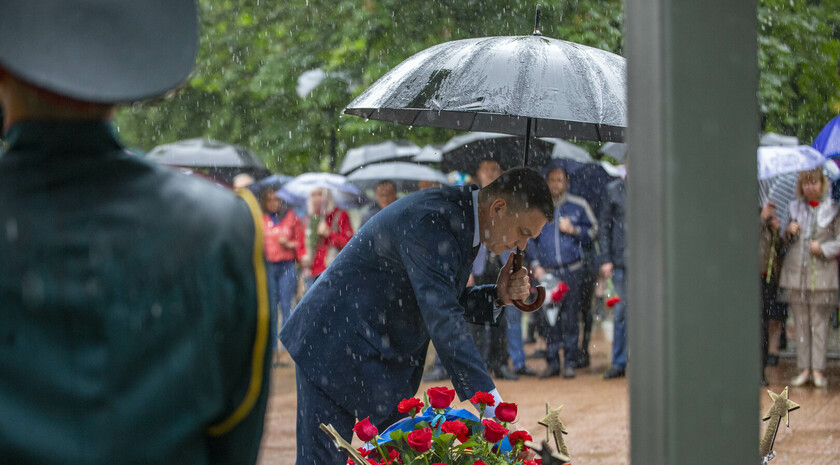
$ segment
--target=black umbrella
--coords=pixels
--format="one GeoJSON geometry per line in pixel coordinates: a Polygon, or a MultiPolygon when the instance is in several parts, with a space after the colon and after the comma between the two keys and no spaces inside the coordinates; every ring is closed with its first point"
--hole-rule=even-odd
{"type": "Polygon", "coordinates": [[[180,141],[155,147],[146,155],[149,159],[164,165],[195,168],[200,168],[208,174],[231,184],[235,175],[241,173],[247,173],[259,179],[271,174],[261,160],[250,150],[240,146],[228,144],[217,141],[197,138],[180,141]]]}
{"type": "Polygon", "coordinates": [[[528,164],[530,138],[535,137],[555,137],[622,142],[626,125],[626,62],[622,57],[603,50],[542,36],[539,27],[540,10],[538,6],[533,35],[467,39],[443,43],[417,53],[387,73],[347,106],[344,112],[362,117],[405,124],[525,136],[524,165],[528,164]]]}
{"type": "Polygon", "coordinates": [[[390,161],[407,160],[419,153],[421,149],[416,145],[408,141],[389,141],[373,144],[369,144],[347,150],[347,152],[342,163],[339,173],[345,176],[357,169],[375,163],[390,161]]]}
{"type": "Polygon", "coordinates": [[[554,137],[619,142],[623,140],[626,123],[626,63],[624,58],[606,51],[570,42],[544,37],[539,30],[539,12],[538,8],[535,32],[529,36],[511,36],[458,40],[437,45],[417,53],[387,73],[347,106],[343,112],[361,117],[405,124],[526,136],[526,148],[531,137],[554,137]]]}

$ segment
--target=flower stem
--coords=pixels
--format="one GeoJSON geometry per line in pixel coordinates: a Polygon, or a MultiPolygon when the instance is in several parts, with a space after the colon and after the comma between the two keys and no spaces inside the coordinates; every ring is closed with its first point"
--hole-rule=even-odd
{"type": "Polygon", "coordinates": [[[774,229],[773,233],[767,270],[766,277],[766,282],[768,285],[771,281],[772,269],[774,261],[775,253],[775,244],[777,237],[777,233],[774,229]]]}

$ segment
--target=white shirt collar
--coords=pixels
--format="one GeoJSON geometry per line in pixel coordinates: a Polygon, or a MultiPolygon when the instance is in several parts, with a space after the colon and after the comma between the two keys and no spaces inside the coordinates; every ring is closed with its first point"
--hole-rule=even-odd
{"type": "Polygon", "coordinates": [[[472,195],[474,215],[474,224],[475,230],[474,234],[473,247],[478,246],[480,243],[479,225],[478,214],[478,199],[479,189],[472,190],[472,195]]]}

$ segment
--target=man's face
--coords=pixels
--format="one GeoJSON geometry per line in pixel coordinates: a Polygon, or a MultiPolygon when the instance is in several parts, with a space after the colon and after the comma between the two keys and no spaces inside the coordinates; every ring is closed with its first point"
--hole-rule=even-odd
{"type": "Polygon", "coordinates": [[[384,208],[392,203],[397,199],[396,191],[395,186],[389,183],[385,183],[377,186],[375,190],[375,199],[380,208],[384,208]]]}
{"type": "Polygon", "coordinates": [[[550,191],[553,197],[558,197],[566,192],[569,184],[568,179],[565,173],[562,169],[555,169],[550,172],[546,180],[550,191]]]}
{"type": "Polygon", "coordinates": [[[514,211],[504,199],[499,198],[493,201],[490,208],[489,217],[489,223],[481,233],[481,241],[492,253],[499,254],[505,251],[517,248],[524,250],[529,239],[537,237],[546,223],[546,218],[537,208],[524,211],[514,211]]]}
{"type": "Polygon", "coordinates": [[[502,173],[501,168],[497,161],[489,160],[482,160],[480,163],[476,173],[476,177],[478,181],[479,186],[483,188],[497,179],[502,173]]]}

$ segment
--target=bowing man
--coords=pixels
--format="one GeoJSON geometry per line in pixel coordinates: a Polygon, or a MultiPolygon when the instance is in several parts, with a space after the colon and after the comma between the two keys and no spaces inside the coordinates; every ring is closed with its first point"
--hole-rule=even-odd
{"type": "MultiPolygon", "coordinates": [[[[480,391],[493,393],[498,402],[502,400],[466,328],[467,321],[480,324],[495,320],[504,306],[529,296],[528,269],[513,270],[510,259],[502,269],[495,285],[465,287],[480,243],[496,254],[515,248],[524,249],[529,239],[536,237],[554,214],[550,191],[544,179],[532,168],[516,168],[503,173],[496,181],[479,190],[477,186],[447,187],[418,191],[395,202],[364,225],[300,302],[280,337],[297,365],[297,464],[343,464],[345,460],[319,428],[319,423],[332,424],[343,437],[350,439],[355,419],[367,418],[381,430],[402,416],[395,410],[400,400],[416,395],[419,386],[429,343],[432,339],[461,401],[480,391]]],[[[484,416],[494,417],[492,407],[484,416]]]]}

